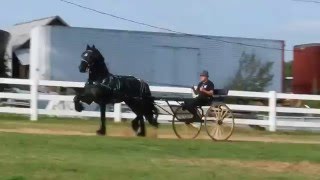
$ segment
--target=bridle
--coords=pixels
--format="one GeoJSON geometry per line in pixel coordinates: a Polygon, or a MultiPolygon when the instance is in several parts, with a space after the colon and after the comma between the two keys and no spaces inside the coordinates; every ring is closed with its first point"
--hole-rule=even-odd
{"type": "Polygon", "coordinates": [[[81,61],[84,62],[89,66],[90,65],[87,60],[86,60],[82,58],[81,61]]]}
{"type": "MultiPolygon", "coordinates": [[[[86,60],[84,58],[81,59],[82,62],[85,62],[89,68],[90,67],[90,63],[86,60]]],[[[94,52],[92,50],[86,50],[86,52],[88,51],[88,52],[94,52]]],[[[87,53],[86,53],[87,54],[87,53]]]]}

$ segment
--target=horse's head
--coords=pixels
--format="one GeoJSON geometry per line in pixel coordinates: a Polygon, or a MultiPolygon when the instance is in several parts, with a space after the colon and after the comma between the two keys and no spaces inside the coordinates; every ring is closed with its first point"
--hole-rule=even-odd
{"type": "Polygon", "coordinates": [[[88,44],[86,48],[86,49],[81,55],[81,62],[79,66],[79,70],[81,73],[85,73],[86,71],[92,67],[102,65],[103,62],[104,64],[104,59],[101,53],[100,52],[94,45],[91,48],[88,44]]]}

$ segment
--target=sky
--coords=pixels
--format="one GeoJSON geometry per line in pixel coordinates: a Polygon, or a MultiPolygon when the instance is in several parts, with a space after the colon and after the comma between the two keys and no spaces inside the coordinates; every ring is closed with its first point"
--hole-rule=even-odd
{"type": "MultiPolygon", "coordinates": [[[[221,36],[256,38],[284,40],[286,44],[286,49],[293,49],[294,45],[306,43],[320,43],[320,4],[301,2],[290,0],[69,0],[95,9],[127,18],[158,26],[167,28],[181,32],[197,34],[221,36]]],[[[165,32],[163,30],[155,29],[116,19],[66,4],[58,0],[12,0],[2,3],[2,8],[0,12],[0,28],[5,30],[14,24],[40,18],[58,15],[64,19],[70,26],[130,30],[155,31],[165,32]]],[[[288,51],[285,55],[286,60],[292,60],[292,52],[288,51]]]]}

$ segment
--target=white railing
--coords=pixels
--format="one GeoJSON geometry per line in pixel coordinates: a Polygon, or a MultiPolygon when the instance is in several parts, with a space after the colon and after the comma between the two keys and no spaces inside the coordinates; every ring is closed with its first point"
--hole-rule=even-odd
{"type": "MultiPolygon", "coordinates": [[[[257,92],[235,91],[229,91],[228,96],[236,97],[257,98],[263,98],[268,100],[268,106],[241,105],[235,104],[227,104],[231,109],[235,111],[263,112],[267,112],[267,119],[236,119],[236,124],[244,124],[268,126],[270,131],[276,131],[278,126],[320,128],[320,121],[318,122],[314,120],[310,122],[305,121],[298,118],[286,119],[281,118],[277,119],[277,113],[283,113],[320,114],[320,109],[308,108],[277,107],[276,102],[277,99],[289,99],[312,100],[320,100],[320,96],[316,95],[305,95],[291,94],[277,93],[273,91],[267,92],[257,92]]],[[[58,102],[60,101],[72,103],[74,96],[66,95],[62,95],[42,94],[38,92],[38,86],[72,87],[83,87],[85,82],[74,82],[56,81],[40,80],[36,82],[29,80],[0,78],[0,84],[6,84],[29,85],[31,86],[31,93],[14,93],[0,92],[0,98],[12,99],[29,100],[31,105],[30,108],[0,107],[0,113],[29,114],[31,120],[37,120],[39,115],[66,116],[89,117],[100,117],[100,113],[96,111],[89,111],[77,112],[73,110],[55,110],[51,108],[38,109],[38,100],[53,101],[58,102]]],[[[112,118],[117,122],[121,121],[122,118],[133,118],[136,116],[132,113],[125,113],[121,112],[121,104],[114,104],[114,112],[107,112],[105,116],[112,118]]],[[[151,86],[151,91],[154,92],[177,93],[192,94],[191,89],[187,88],[173,87],[167,87],[151,86]]],[[[159,121],[162,122],[166,121],[172,118],[170,115],[159,115],[159,121]]]]}

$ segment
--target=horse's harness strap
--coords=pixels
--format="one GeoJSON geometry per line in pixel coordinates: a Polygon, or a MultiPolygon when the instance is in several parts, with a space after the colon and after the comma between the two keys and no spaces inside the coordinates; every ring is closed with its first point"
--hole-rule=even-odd
{"type": "Polygon", "coordinates": [[[120,76],[110,75],[110,76],[106,78],[99,82],[93,82],[93,84],[98,86],[102,86],[106,88],[110,91],[115,95],[117,96],[118,95],[125,96],[127,95],[126,92],[121,92],[123,91],[123,87],[121,86],[125,86],[124,80],[125,82],[131,78],[135,78],[134,79],[139,81],[140,83],[140,88],[136,98],[142,98],[147,90],[148,87],[144,81],[140,79],[138,79],[132,76],[120,76]]]}
{"type": "Polygon", "coordinates": [[[100,84],[105,87],[114,92],[120,91],[121,85],[119,77],[113,76],[114,75],[110,76],[109,77],[104,79],[100,84]]]}

